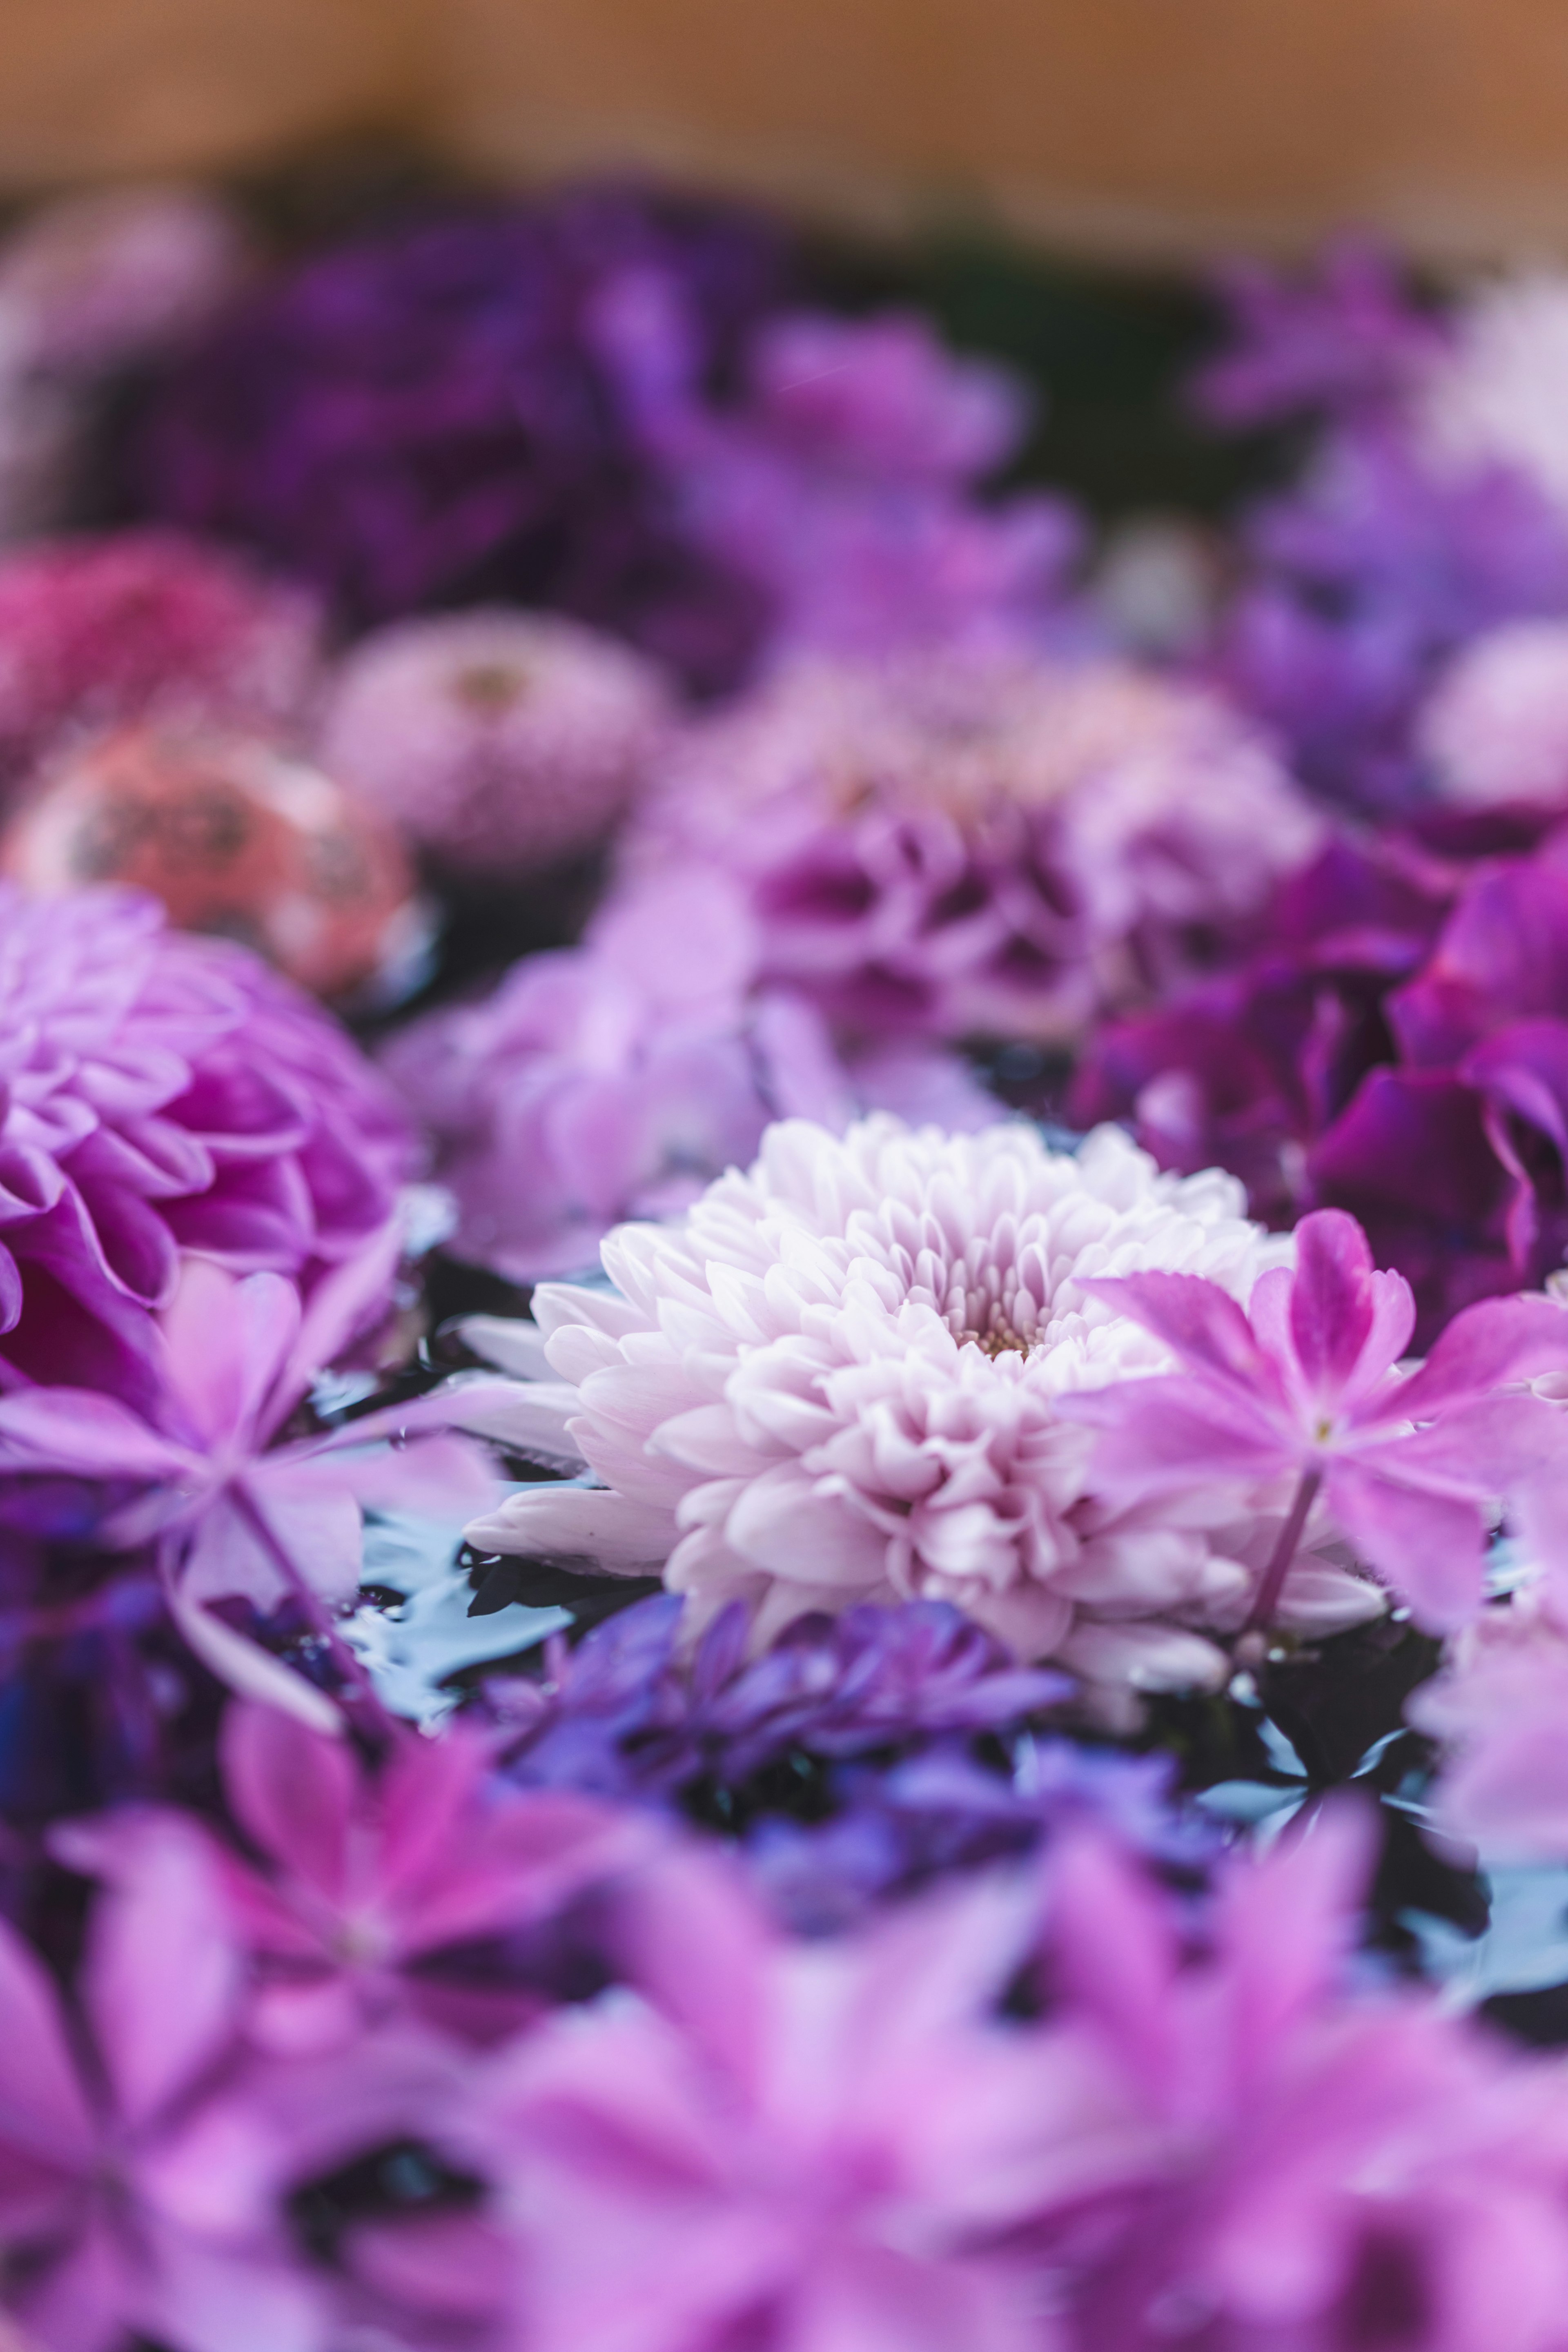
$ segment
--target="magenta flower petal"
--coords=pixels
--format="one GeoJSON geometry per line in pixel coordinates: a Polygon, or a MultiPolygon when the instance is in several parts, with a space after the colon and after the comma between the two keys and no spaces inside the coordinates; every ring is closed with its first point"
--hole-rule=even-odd
{"type": "Polygon", "coordinates": [[[1353,1461],[1333,1461],[1325,1476],[1330,1507],[1353,1547],[1391,1587],[1407,1600],[1417,1621],[1429,1631],[1447,1632],[1474,1615],[1481,1598],[1487,1524],[1479,1504],[1408,1486],[1353,1461]]]}

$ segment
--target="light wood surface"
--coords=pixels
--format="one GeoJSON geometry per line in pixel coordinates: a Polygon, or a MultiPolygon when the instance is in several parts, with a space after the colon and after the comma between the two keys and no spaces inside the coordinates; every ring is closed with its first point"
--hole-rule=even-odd
{"type": "Polygon", "coordinates": [[[0,0],[0,181],[15,185],[249,157],[340,123],[401,121],[487,167],[522,176],[563,166],[639,161],[762,190],[866,222],[903,225],[953,212],[988,212],[1061,243],[1135,254],[1189,253],[1218,239],[1290,248],[1345,219],[1383,223],[1432,256],[1463,257],[1527,246],[1568,251],[1568,0],[0,0]]]}

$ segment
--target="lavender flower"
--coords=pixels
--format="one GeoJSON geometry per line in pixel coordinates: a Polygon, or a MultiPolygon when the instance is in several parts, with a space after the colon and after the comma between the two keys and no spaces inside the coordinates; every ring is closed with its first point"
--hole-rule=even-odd
{"type": "Polygon", "coordinates": [[[16,1379],[80,1382],[148,1404],[153,1393],[154,1311],[173,1296],[182,1252],[197,1252],[237,1271],[270,1269],[308,1286],[388,1227],[413,1154],[408,1129],[395,1103],[334,1023],[241,949],[169,932],[154,901],[106,890],[32,901],[7,886],[0,889],[0,1068],[6,1105],[0,1141],[0,1355],[16,1379]]]}
{"type": "Polygon", "coordinates": [[[1568,803],[1568,623],[1552,620],[1518,621],[1483,634],[1460,651],[1437,679],[1419,721],[1419,746],[1436,791],[1444,799],[1464,808],[1523,807],[1560,813],[1568,803]]]}
{"type": "Polygon", "coordinates": [[[1226,342],[1193,382],[1192,395],[1201,414],[1224,428],[1248,428],[1314,414],[1343,419],[1385,412],[1402,403],[1422,373],[1447,347],[1438,319],[1416,307],[1395,263],[1382,247],[1362,237],[1345,237],[1325,247],[1311,274],[1292,279],[1245,260],[1216,270],[1211,283],[1225,315],[1226,342]]]}
{"type": "Polygon", "coordinates": [[[669,718],[667,690],[657,669],[624,647],[563,619],[497,609],[396,625],[363,639],[337,669],[322,718],[318,751],[325,766],[380,808],[445,868],[492,881],[533,871],[595,846],[620,816],[647,774],[669,718]]]}
{"type": "Polygon", "coordinates": [[[1320,826],[1264,743],[1215,698],[1118,662],[1066,666],[949,656],[884,665],[811,665],[785,674],[742,705],[696,728],[677,750],[629,853],[632,863],[696,858],[731,875],[748,894],[766,977],[811,994],[847,1033],[1073,1036],[1100,1003],[1135,996],[1184,963],[1203,929],[1256,909],[1278,877],[1310,856],[1320,826]]]}
{"type": "Polygon", "coordinates": [[[771,1119],[800,1113],[842,1127],[858,1108],[879,1105],[956,1126],[982,1126],[999,1113],[956,1058],[918,1045],[885,1047],[843,1061],[813,1006],[790,992],[756,987],[756,939],[743,904],[723,876],[675,867],[611,896],[579,948],[525,959],[485,1002],[436,1013],[395,1034],[383,1055],[387,1073],[439,1144],[438,1171],[459,1204],[458,1248],[521,1282],[591,1265],[606,1230],[624,1216],[664,1216],[683,1208],[710,1178],[752,1153],[771,1119]]]}

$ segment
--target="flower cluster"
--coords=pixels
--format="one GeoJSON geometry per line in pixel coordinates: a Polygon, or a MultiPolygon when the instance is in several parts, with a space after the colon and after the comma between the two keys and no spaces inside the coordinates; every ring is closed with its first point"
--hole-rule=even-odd
{"type": "Polygon", "coordinates": [[[0,537],[94,525],[7,549],[1,581],[0,1221],[0,2338],[77,2352],[1568,2352],[1568,464],[1563,280],[1542,274],[1443,303],[1354,242],[1301,283],[1238,265],[1220,283],[1231,322],[1191,399],[1273,487],[1227,520],[1152,513],[1090,527],[1033,468],[1076,433],[1070,366],[1053,403],[925,318],[725,203],[595,186],[418,205],[281,262],[199,191],[68,198],[0,239],[0,537]],[[360,1040],[282,974],[335,992],[360,1040]]]}
{"type": "Polygon", "coordinates": [[[1365,1849],[1361,1821],[1331,1814],[1269,1859],[1230,1864],[1194,1933],[1178,1902],[1104,1830],[1080,1829],[1038,1876],[980,1878],[847,1934],[805,1942],[778,1931],[736,1870],[591,1798],[507,1789],[472,1738],[396,1739],[372,1769],[331,1739],[245,1706],[224,1727],[225,1828],[164,1807],[62,1825],[59,1863],[97,1882],[68,2013],[38,1950],[1,1925],[5,2174],[0,2198],[20,2320],[46,2346],[144,2335],[192,2348],[313,2344],[367,2328],[420,2348],[478,2341],[664,2352],[764,2324],[809,2352],[874,2341],[1026,2352],[1041,2341],[1135,2352],[1170,2339],[1173,2314],[1250,2347],[1343,2345],[1363,2311],[1421,2315],[1412,2345],[1552,2352],[1559,2343],[1568,2168],[1554,2062],[1510,2057],[1423,1995],[1356,1988],[1346,1965],[1365,1849]]]}

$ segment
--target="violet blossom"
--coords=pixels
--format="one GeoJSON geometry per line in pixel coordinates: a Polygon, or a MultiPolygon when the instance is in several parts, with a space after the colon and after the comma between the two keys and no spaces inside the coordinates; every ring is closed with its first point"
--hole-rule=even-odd
{"type": "Polygon", "coordinates": [[[1070,572],[1084,541],[1081,521],[1065,499],[1036,492],[982,501],[978,483],[1013,454],[1024,436],[1026,405],[1021,386],[994,365],[952,356],[920,316],[892,313],[861,321],[801,312],[760,326],[747,352],[747,379],[739,400],[721,409],[663,400],[655,418],[683,515],[698,541],[765,596],[772,617],[767,647],[773,661],[809,653],[873,658],[910,649],[1015,651],[1081,639],[1088,625],[1071,599],[1070,572]]]}
{"type": "Polygon", "coordinates": [[[1294,1476],[1296,1495],[1253,1601],[1249,1622],[1269,1626],[1311,1506],[1321,1488],[1331,1518],[1360,1557],[1409,1604],[1418,1622],[1444,1631],[1479,1609],[1491,1500],[1568,1465],[1568,1431],[1544,1400],[1514,1392],[1528,1377],[1568,1365],[1568,1310],[1548,1298],[1483,1301],[1454,1318],[1419,1368],[1403,1366],[1416,1320],[1411,1286],[1397,1273],[1376,1271],[1364,1234],[1343,1212],[1312,1213],[1296,1227],[1296,1265],[1260,1274],[1246,1311],[1215,1281],[1162,1270],[1099,1280],[1090,1290],[1152,1332],[1173,1353],[1179,1370],[1064,1399],[1060,1411],[1100,1430],[1091,1472],[1106,1496],[1134,1506],[1232,1479],[1294,1476]]]}
{"type": "Polygon", "coordinates": [[[1072,2189],[1084,2197],[1131,2162],[1101,2077],[1069,2043],[987,2017],[1020,1938],[1016,1891],[986,1885],[904,1912],[856,1939],[793,1945],[778,1938],[735,1875],[696,1855],[631,1889],[624,1928],[633,1984],[641,1992],[547,2024],[493,2059],[456,2143],[498,2181],[500,2216],[515,2250],[513,2298],[520,2342],[605,2352],[684,2352],[763,2328],[804,2352],[885,2344],[926,2352],[1038,2352],[1040,2263],[1011,2238],[1072,2189]]]}
{"type": "Polygon", "coordinates": [[[252,1974],[246,2032],[251,2045],[289,2055],[331,2051],[366,2029],[414,2018],[463,2039],[475,2023],[487,2040],[523,2021],[541,2001],[523,1986],[480,1982],[479,1993],[439,1968],[441,1955],[497,1941],[552,1915],[586,1887],[647,1857],[656,1840],[649,1825],[571,1790],[521,1791],[494,1774],[491,1741],[470,1726],[453,1725],[434,1739],[395,1726],[375,1771],[367,1770],[350,1745],[270,1705],[237,1699],[228,1706],[218,1746],[226,1802],[235,1822],[261,1859],[258,1867],[186,1817],[161,1811],[112,1813],[62,1832],[73,1866],[108,1872],[122,1888],[158,1867],[166,1841],[184,1833],[201,1842],[216,1870],[216,1904],[252,1974]]]}
{"type": "MultiPolygon", "coordinates": [[[[1276,1543],[1289,1489],[1272,1475],[1221,1478],[1198,1500],[1122,1510],[1089,1476],[1089,1436],[1059,1409],[1066,1393],[1167,1367],[1164,1347],[1095,1292],[1095,1277],[1152,1265],[1203,1273],[1240,1298],[1292,1252],[1241,1218],[1239,1188],[1220,1174],[1163,1179],[1116,1130],[1100,1130],[1076,1157],[1051,1153],[1031,1129],[1005,1124],[970,1137],[910,1131],[883,1115],[836,1137],[801,1119],[771,1129],[754,1167],[711,1184],[679,1226],[621,1225],[603,1245],[613,1292],[546,1285],[507,1358],[516,1370],[556,1376],[518,1387],[512,1442],[587,1463],[596,1485],[527,1488],[468,1530],[480,1548],[653,1572],[688,1598],[695,1631],[734,1599],[746,1602],[759,1645],[807,1612],[918,1597],[951,1600],[1027,1657],[1055,1656],[1097,1682],[1161,1687],[1209,1681],[1225,1671],[1224,1655],[1195,1629],[1239,1623],[1276,1543]]],[[[1285,1605],[1300,1623],[1352,1622],[1382,1605],[1363,1581],[1319,1558],[1299,1567],[1285,1605]]]]}
{"type": "Polygon", "coordinates": [[[584,1790],[679,1810],[742,1841],[751,1874],[778,1914],[809,1933],[841,1927],[888,1897],[1004,1857],[1023,1856],[1083,1822],[1100,1822],[1132,1850],[1190,1870],[1208,1859],[1210,1840],[1173,1800],[1169,1759],[1084,1747],[1042,1727],[1073,1687],[1063,1675],[1020,1666],[1002,1646],[945,1602],[917,1601],[797,1619],[760,1655],[747,1655],[745,1611],[732,1603],[689,1650],[681,1639],[679,1597],[660,1594],[620,1611],[569,1651],[557,1636],[547,1644],[545,1681],[498,1676],[486,1685],[487,1709],[506,1738],[506,1772],[523,1787],[584,1790]]]}
{"type": "Polygon", "coordinates": [[[1084,2235],[1089,2258],[1078,2263],[1064,2240],[1073,2285],[1060,2294],[1068,2352],[1157,2352],[1173,2340],[1233,2352],[1328,2352],[1394,2341],[1415,2352],[1547,2352],[1559,2343],[1568,2255],[1563,2223],[1565,2155],[1559,2068],[1520,2063],[1425,1995],[1353,1988],[1347,1967],[1368,1860],[1365,1822],[1331,1811],[1262,1860],[1237,1857],[1222,1887],[1205,1951],[1185,1953],[1173,1908],[1122,1855],[1089,1839],[1057,1860],[1047,1893],[1047,1970],[1054,1996],[1094,2054],[1112,2068],[1146,2133],[1143,2179],[1084,2235]]]}
{"type": "Polygon", "coordinates": [[[1306,415],[1346,418],[1384,411],[1404,400],[1424,367],[1446,349],[1445,331],[1438,318],[1416,306],[1392,257],[1368,238],[1345,236],[1324,247],[1311,274],[1289,278],[1247,260],[1222,265],[1210,280],[1225,316],[1226,338],[1221,350],[1195,377],[1190,392],[1200,415],[1229,430],[1271,425],[1306,415]]]}
{"type": "Polygon", "coordinates": [[[628,648],[563,618],[493,608],[397,624],[364,637],[339,664],[322,713],[318,748],[322,765],[387,814],[443,868],[490,884],[532,872],[592,848],[608,834],[647,776],[669,719],[669,695],[658,669],[628,648]]]}
{"type": "Polygon", "coordinates": [[[297,732],[315,689],[320,658],[319,617],[313,598],[297,587],[268,581],[233,554],[172,531],[145,530],[48,541],[12,554],[0,563],[0,778],[12,792],[44,758],[107,726],[139,718],[208,718],[268,733],[297,732]]]}
{"type": "Polygon", "coordinates": [[[7,1924],[0,1920],[0,2230],[20,2273],[7,2298],[31,2339],[48,2352],[107,2352],[132,2330],[186,2352],[279,2352],[314,2341],[314,2298],[292,2261],[270,2175],[273,2153],[242,2106],[225,2100],[222,2079],[235,2060],[244,1983],[239,1952],[224,1932],[213,1863],[188,1836],[168,1835],[146,1850],[134,1885],[100,1895],[92,1913],[79,1991],[89,2056],[41,1962],[7,1924]]]}
{"type": "Polygon", "coordinates": [[[1484,1611],[1450,1643],[1442,1672],[1418,1687],[1405,1705],[1408,1720],[1440,1743],[1443,1766],[1428,1801],[1441,1831],[1478,1847],[1487,1863],[1568,1862],[1568,1623],[1560,1580],[1554,1577],[1529,1583],[1484,1611]]]}
{"type": "MultiPolygon", "coordinates": [[[[5,1087],[0,1138],[0,1357],[6,1380],[58,1381],[122,1393],[140,1409],[153,1395],[154,1313],[173,1297],[183,1253],[195,1251],[239,1273],[268,1269],[309,1286],[392,1226],[399,1182],[413,1171],[413,1137],[396,1101],[332,1020],[238,946],[172,932],[155,901],[125,892],[89,889],[42,901],[0,885],[0,1074],[5,1087]]],[[[367,1320],[384,1299],[365,1299],[367,1320]]]]}
{"type": "Polygon", "coordinates": [[[627,855],[633,867],[694,859],[731,877],[744,891],[759,929],[763,975],[814,997],[846,1033],[1075,1036],[1101,1005],[1141,996],[1190,965],[1208,929],[1257,911],[1280,876],[1305,863],[1318,844],[1320,824],[1265,743],[1215,698],[1122,662],[1053,663],[947,654],[920,661],[801,666],[687,734],[636,825],[627,855]]]}
{"type": "Polygon", "coordinates": [[[24,1388],[0,1399],[0,1472],[17,1479],[77,1478],[105,1489],[108,1506],[92,1538],[102,1549],[131,1551],[155,1541],[171,1612],[194,1651],[222,1678],[332,1730],[340,1718],[332,1702],[229,1626],[211,1604],[237,1596],[265,1612],[288,1601],[301,1601],[324,1630],[359,1586],[362,1507],[374,1503],[459,1512],[493,1490],[478,1449],[447,1433],[467,1419],[482,1427],[490,1403],[507,1402],[507,1384],[481,1379],[372,1412],[319,1436],[275,1443],[316,1372],[331,1362],[363,1319],[366,1300],[384,1293],[396,1232],[336,1269],[303,1309],[294,1283],[268,1271],[237,1278],[205,1257],[187,1258],[158,1327],[156,1400],[145,1416],[114,1396],[65,1386],[24,1388]],[[403,1452],[380,1442],[408,1435],[423,1440],[403,1452]]]}
{"type": "Polygon", "coordinates": [[[458,1249],[521,1282],[592,1265],[605,1231],[623,1217],[677,1214],[724,1167],[751,1158],[771,1119],[803,1114],[840,1128],[862,1107],[879,1106],[957,1126],[983,1126],[1000,1112],[957,1058],[912,1040],[842,1057],[816,1008],[791,990],[760,986],[758,934],[742,899],[723,876],[672,866],[610,895],[580,947],[526,958],[481,1002],[436,1012],[396,1034],[383,1051],[383,1067],[437,1143],[437,1170],[458,1203],[458,1249]]]}

